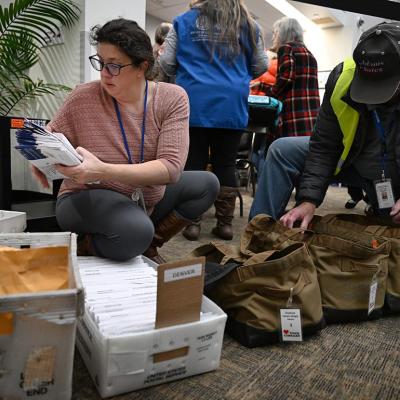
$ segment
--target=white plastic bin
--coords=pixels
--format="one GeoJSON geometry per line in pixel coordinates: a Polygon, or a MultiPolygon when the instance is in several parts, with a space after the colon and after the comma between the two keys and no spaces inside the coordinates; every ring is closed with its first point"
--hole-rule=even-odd
{"type": "Polygon", "coordinates": [[[27,219],[26,214],[27,213],[23,212],[0,210],[0,233],[18,233],[22,232],[26,229],[27,223],[27,219]]]}
{"type": "MultiPolygon", "coordinates": [[[[215,304],[203,295],[201,310],[207,317],[195,322],[118,336],[107,337],[102,334],[90,316],[86,313],[78,320],[77,337],[77,347],[102,398],[104,398],[171,381],[214,370],[219,366],[226,319],[226,314],[215,304]]],[[[148,265],[155,265],[151,261],[147,260],[148,265]]]]}
{"type": "Polygon", "coordinates": [[[0,313],[12,313],[13,319],[13,331],[7,335],[0,335],[0,399],[14,399],[39,398],[43,400],[67,400],[71,398],[72,390],[72,379],[76,323],[83,307],[81,285],[78,278],[74,276],[74,265],[76,261],[76,235],[69,233],[24,233],[20,234],[0,234],[0,245],[16,247],[24,247],[69,246],[69,260],[70,272],[68,289],[56,291],[0,296],[0,313]]]}

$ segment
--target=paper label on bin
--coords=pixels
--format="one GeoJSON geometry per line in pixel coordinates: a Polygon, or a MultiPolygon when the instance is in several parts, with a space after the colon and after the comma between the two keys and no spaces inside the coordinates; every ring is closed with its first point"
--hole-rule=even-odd
{"type": "Polygon", "coordinates": [[[185,346],[180,348],[155,354],[153,356],[153,362],[156,363],[167,361],[177,358],[186,357],[189,351],[189,346],[185,346]]]}
{"type": "Polygon", "coordinates": [[[43,347],[34,349],[29,355],[25,366],[23,388],[25,390],[37,389],[53,381],[56,355],[56,348],[52,346],[43,347]]]}
{"type": "Polygon", "coordinates": [[[205,257],[197,258],[159,265],[158,268],[157,291],[156,320],[155,327],[159,328],[187,323],[200,320],[200,314],[204,282],[204,271],[205,257]]]}
{"type": "Polygon", "coordinates": [[[175,281],[177,280],[191,278],[198,276],[201,276],[202,272],[202,264],[194,264],[196,265],[191,265],[178,268],[168,269],[165,271],[164,276],[164,281],[167,282],[175,281]]]}

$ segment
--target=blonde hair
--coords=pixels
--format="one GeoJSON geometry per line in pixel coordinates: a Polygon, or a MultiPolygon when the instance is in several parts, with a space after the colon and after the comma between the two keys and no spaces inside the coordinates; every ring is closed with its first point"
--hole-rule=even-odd
{"type": "MultiPolygon", "coordinates": [[[[202,21],[202,25],[207,29],[209,39],[212,44],[212,55],[219,44],[224,43],[228,48],[228,58],[232,59],[239,54],[244,48],[241,38],[241,34],[245,33],[250,40],[251,49],[255,50],[257,43],[257,28],[255,22],[246,7],[241,0],[192,0],[189,5],[191,9],[199,9],[202,21]]],[[[223,54],[220,47],[220,55],[223,54]]]]}

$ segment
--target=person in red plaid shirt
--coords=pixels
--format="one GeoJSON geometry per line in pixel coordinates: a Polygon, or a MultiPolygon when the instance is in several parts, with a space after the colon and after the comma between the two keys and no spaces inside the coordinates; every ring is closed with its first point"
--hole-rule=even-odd
{"type": "Polygon", "coordinates": [[[272,86],[259,82],[251,83],[251,89],[256,88],[265,93],[265,95],[276,98],[283,103],[283,110],[281,114],[281,119],[277,135],[277,137],[288,136],[311,136],[320,105],[317,71],[318,72],[317,62],[313,55],[303,43],[303,31],[299,23],[296,19],[284,17],[275,22],[273,28],[273,48],[278,48],[278,70],[276,83],[272,86]]]}

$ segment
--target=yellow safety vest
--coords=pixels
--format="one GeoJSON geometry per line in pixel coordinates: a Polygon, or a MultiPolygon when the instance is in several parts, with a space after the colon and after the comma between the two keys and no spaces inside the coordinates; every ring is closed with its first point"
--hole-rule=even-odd
{"type": "Polygon", "coordinates": [[[342,72],[337,81],[330,99],[330,103],[337,118],[343,135],[343,141],[344,149],[336,167],[335,176],[339,173],[348,155],[354,139],[358,126],[360,114],[355,109],[342,100],[342,97],[347,93],[354,76],[355,68],[355,63],[353,59],[349,58],[344,61],[342,72]]]}

